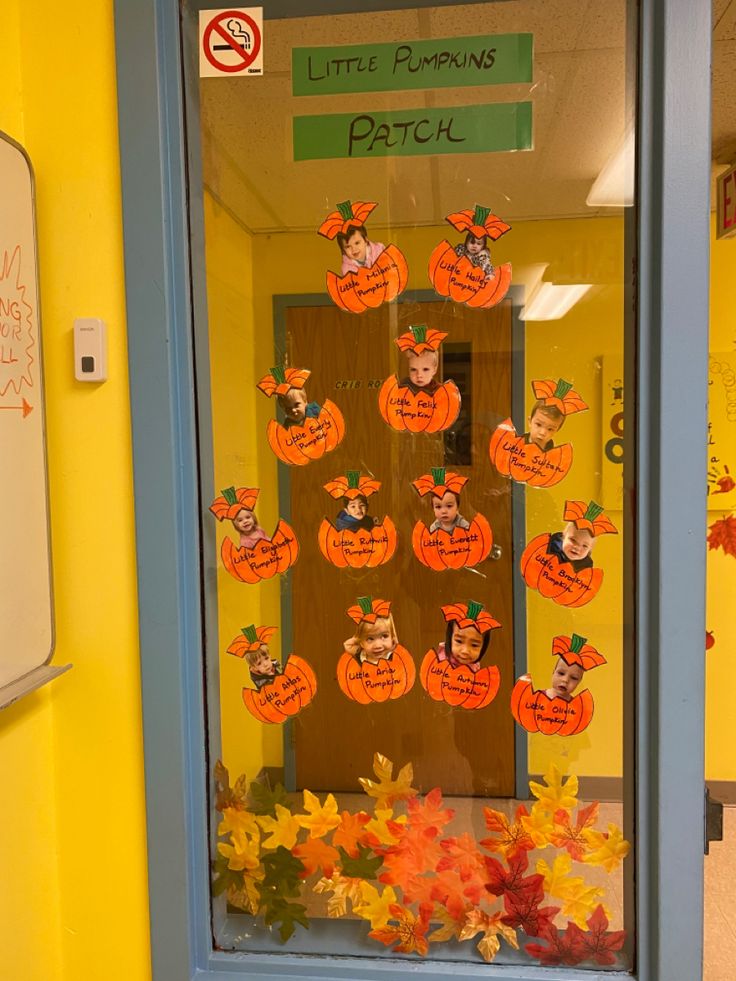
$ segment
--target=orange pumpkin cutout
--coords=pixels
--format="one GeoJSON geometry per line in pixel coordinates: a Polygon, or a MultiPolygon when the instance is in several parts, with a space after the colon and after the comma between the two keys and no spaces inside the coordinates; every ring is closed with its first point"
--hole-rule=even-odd
{"type": "Polygon", "coordinates": [[[345,424],[343,415],[337,405],[327,398],[322,406],[308,402],[304,386],[310,374],[307,369],[292,369],[277,365],[258,382],[257,387],[269,397],[275,395],[282,401],[298,402],[301,408],[301,420],[296,422],[288,418],[283,425],[273,419],[267,424],[267,436],[270,447],[279,459],[288,465],[303,466],[314,460],[319,459],[339,445],[345,434],[345,424]]]}
{"type": "MultiPolygon", "coordinates": [[[[500,474],[534,487],[550,487],[560,482],[569,471],[573,456],[572,445],[564,444],[544,450],[531,440],[528,434],[518,435],[510,417],[500,424],[493,433],[489,447],[490,459],[500,474]]],[[[536,400],[531,417],[544,405],[553,413],[560,426],[567,415],[589,408],[569,382],[559,378],[557,382],[550,380],[536,380],[531,383],[536,400]]]]}
{"type": "MultiPolygon", "coordinates": [[[[484,708],[492,702],[496,696],[500,685],[500,673],[496,664],[474,670],[472,665],[464,664],[453,665],[446,655],[441,657],[436,649],[431,649],[426,653],[420,668],[420,683],[433,700],[444,702],[451,706],[471,710],[484,708]]],[[[467,604],[454,604],[442,607],[446,622],[465,628],[472,625],[482,635],[500,627],[500,623],[483,610],[482,604],[470,600],[467,604]]]]}
{"type": "MultiPolygon", "coordinates": [[[[434,248],[429,261],[429,277],[436,293],[473,308],[489,308],[499,303],[506,295],[511,284],[512,268],[510,263],[505,263],[495,268],[490,276],[466,255],[458,252],[446,239],[434,248]]],[[[472,235],[477,239],[488,238],[495,241],[508,231],[511,227],[483,206],[476,205],[474,209],[451,214],[445,218],[456,230],[472,235]]]]}
{"type": "MultiPolygon", "coordinates": [[[[368,527],[356,528],[338,528],[326,518],[321,522],[318,534],[318,542],[321,553],[331,563],[339,568],[373,568],[389,561],[394,555],[397,542],[396,527],[387,514],[383,520],[368,527]]],[[[351,501],[361,497],[366,500],[381,487],[380,481],[361,476],[359,471],[347,471],[345,475],[340,475],[323,486],[333,498],[351,501]]]]}
{"type": "MultiPolygon", "coordinates": [[[[384,382],[379,392],[379,409],[384,420],[394,429],[400,431],[435,433],[449,428],[456,421],[461,405],[460,392],[452,379],[439,384],[433,381],[424,388],[413,389],[408,378],[400,380],[394,374],[384,382]]],[[[402,353],[419,356],[431,351],[438,362],[437,352],[447,333],[429,329],[424,325],[412,327],[395,341],[402,353]]]]}
{"type": "Polygon", "coordinates": [[[408,650],[397,642],[389,601],[367,597],[359,597],[357,603],[346,611],[356,625],[356,633],[346,645],[350,644],[353,649],[344,651],[337,663],[337,678],[340,689],[350,699],[364,705],[376,702],[383,702],[399,698],[412,689],[416,675],[416,669],[411,655],[408,650]],[[380,621],[386,621],[392,638],[393,648],[387,656],[381,654],[374,660],[360,660],[360,649],[362,633],[380,621]]]}
{"type": "MultiPolygon", "coordinates": [[[[335,304],[344,311],[359,314],[368,309],[375,309],[383,303],[392,301],[405,289],[408,279],[408,266],[404,255],[395,245],[390,244],[377,255],[371,266],[348,272],[340,276],[331,271],[327,271],[326,282],[328,293],[335,304]]],[[[338,204],[336,211],[329,214],[318,230],[319,234],[331,240],[362,228],[367,218],[376,207],[376,203],[344,201],[338,204]]]]}
{"type": "MultiPolygon", "coordinates": [[[[527,674],[518,679],[512,691],[511,700],[511,711],[516,721],[529,732],[565,736],[580,733],[590,724],[594,710],[594,700],[589,688],[567,699],[557,695],[550,697],[546,689],[534,690],[531,677],[527,674]]],[[[606,663],[606,659],[582,637],[573,633],[572,637],[558,636],[553,639],[552,652],[555,657],[559,657],[569,666],[577,664],[585,671],[606,663]]]]}
{"type": "Polygon", "coordinates": [[[267,723],[282,723],[297,713],[311,702],[317,689],[317,680],[312,667],[302,658],[293,653],[288,656],[281,674],[275,676],[273,681],[259,689],[243,688],[242,695],[244,703],[249,712],[259,721],[267,723]]]}
{"type": "MultiPolygon", "coordinates": [[[[284,572],[298,559],[299,545],[293,529],[283,520],[279,520],[273,535],[260,537],[252,547],[237,545],[228,537],[224,538],[221,545],[221,556],[225,569],[238,581],[254,584],[284,572]]],[[[214,500],[209,510],[221,521],[227,519],[232,520],[244,509],[252,512],[259,492],[258,488],[238,488],[231,487],[222,491],[222,495],[214,500]]]]}
{"type": "MultiPolygon", "coordinates": [[[[412,544],[415,555],[424,565],[436,571],[476,566],[487,558],[493,545],[493,536],[490,524],[482,514],[476,514],[467,529],[458,525],[450,531],[438,527],[433,530],[421,521],[416,523],[412,536],[412,544]]],[[[431,472],[411,482],[421,497],[429,494],[441,500],[449,492],[458,497],[468,479],[444,468],[432,468],[431,472]]]]}
{"type": "MultiPolygon", "coordinates": [[[[534,537],[526,546],[520,560],[521,573],[528,587],[539,591],[541,595],[560,605],[579,608],[591,601],[598,592],[603,579],[603,570],[591,567],[575,569],[576,562],[561,558],[551,548],[553,536],[550,532],[534,537]]],[[[581,501],[567,501],[563,515],[565,520],[574,524],[576,528],[588,531],[593,537],[606,533],[616,533],[617,529],[604,514],[601,506],[592,501],[587,505],[581,501]]]]}

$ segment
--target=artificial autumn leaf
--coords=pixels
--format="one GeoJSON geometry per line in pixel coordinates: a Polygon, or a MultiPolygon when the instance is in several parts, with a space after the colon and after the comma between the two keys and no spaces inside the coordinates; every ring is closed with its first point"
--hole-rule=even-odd
{"type": "Polygon", "coordinates": [[[291,852],[282,846],[279,846],[276,851],[263,856],[264,875],[261,894],[264,901],[269,897],[300,896],[301,888],[301,881],[304,865],[291,852]]]}
{"type": "Polygon", "coordinates": [[[455,814],[454,809],[444,809],[441,790],[435,787],[422,800],[417,797],[407,800],[408,822],[413,828],[421,830],[432,828],[438,831],[445,827],[453,818],[455,814]]]}
{"type": "Polygon", "coordinates": [[[241,835],[245,835],[258,840],[260,836],[259,829],[255,817],[250,813],[241,809],[228,807],[223,810],[222,815],[222,819],[218,827],[218,836],[224,836],[228,834],[241,835]]]}
{"type": "Polygon", "coordinates": [[[405,814],[393,819],[393,811],[392,807],[384,808],[377,805],[374,812],[374,816],[366,825],[366,841],[371,843],[374,848],[379,844],[388,845],[394,844],[403,832],[403,826],[407,820],[405,814]]]}
{"type": "Polygon", "coordinates": [[[736,516],[728,515],[715,521],[709,526],[707,540],[709,550],[714,550],[720,548],[728,555],[736,557],[736,516]]]}
{"type": "Polygon", "coordinates": [[[540,806],[536,804],[532,806],[531,814],[527,816],[522,816],[521,821],[522,826],[532,839],[535,848],[540,849],[544,849],[549,845],[554,828],[552,813],[540,806]]]}
{"type": "Polygon", "coordinates": [[[455,871],[445,871],[438,874],[432,882],[430,894],[430,899],[439,902],[455,920],[461,919],[465,914],[469,905],[466,893],[466,884],[455,871]]]}
{"type": "Polygon", "coordinates": [[[313,885],[312,889],[316,894],[333,893],[327,900],[327,912],[329,918],[338,918],[344,916],[348,911],[347,904],[349,900],[354,905],[360,901],[362,883],[358,880],[343,877],[338,873],[334,873],[330,878],[324,877],[313,885]]]}
{"type": "Polygon", "coordinates": [[[227,894],[227,900],[229,904],[252,914],[256,915],[260,905],[260,892],[258,887],[259,879],[255,874],[251,875],[244,875],[241,886],[228,889],[227,894]]]}
{"type": "Polygon", "coordinates": [[[517,809],[514,822],[510,822],[507,816],[503,813],[490,808],[484,808],[485,823],[488,829],[499,836],[480,840],[480,846],[501,854],[507,860],[519,850],[530,850],[535,847],[531,837],[523,826],[522,820],[528,813],[524,805],[520,805],[517,809]]]}
{"type": "Polygon", "coordinates": [[[386,926],[391,918],[390,907],[397,903],[397,895],[391,886],[386,886],[380,894],[376,887],[364,881],[360,886],[360,897],[359,902],[353,904],[353,912],[360,917],[369,921],[373,930],[386,926]]]}
{"type": "Polygon", "coordinates": [[[456,838],[451,838],[441,841],[440,845],[445,853],[436,866],[436,871],[440,872],[449,869],[455,869],[465,882],[483,873],[484,869],[483,857],[478,850],[477,844],[473,836],[466,832],[456,838]]]}
{"type": "Polygon", "coordinates": [[[213,862],[213,868],[215,875],[212,885],[212,892],[213,896],[218,896],[231,890],[241,889],[246,873],[240,870],[233,870],[229,868],[227,856],[218,855],[213,862]]]}
{"type": "Polygon", "coordinates": [[[442,851],[437,841],[434,829],[428,829],[420,832],[407,828],[398,843],[384,850],[384,864],[387,870],[378,878],[385,883],[399,885],[406,890],[415,876],[434,869],[442,856],[442,851]]]}
{"type": "Polygon", "coordinates": [[[571,815],[561,809],[554,814],[554,828],[550,838],[553,844],[559,848],[565,848],[571,857],[577,861],[582,861],[584,855],[587,850],[587,842],[583,835],[583,831],[594,826],[598,816],[599,808],[599,802],[593,802],[588,807],[579,809],[577,813],[577,819],[574,826],[571,821],[571,815]]]}
{"type": "Polygon", "coordinates": [[[576,776],[570,776],[563,782],[561,771],[553,763],[543,778],[546,783],[540,784],[530,780],[529,786],[531,793],[538,798],[538,802],[534,804],[532,808],[541,808],[553,814],[560,809],[570,812],[577,807],[578,780],[576,776]]]}
{"type": "Polygon", "coordinates": [[[443,942],[453,938],[458,939],[464,920],[464,915],[461,922],[456,921],[439,903],[434,909],[431,915],[431,920],[435,921],[439,920],[442,925],[433,931],[428,937],[429,942],[443,942]]]}
{"type": "Polygon", "coordinates": [[[378,870],[383,863],[383,856],[371,856],[371,849],[365,846],[358,846],[358,852],[356,856],[350,856],[341,846],[339,850],[343,874],[348,877],[366,880],[375,879],[378,870]]]}
{"type": "Polygon", "coordinates": [[[630,851],[630,844],[623,837],[623,833],[615,824],[609,823],[607,834],[591,829],[585,829],[582,833],[591,851],[583,857],[583,862],[593,865],[601,866],[609,873],[615,870],[630,851]]]}
{"type": "Polygon", "coordinates": [[[221,842],[217,844],[217,851],[226,858],[230,869],[239,871],[256,869],[260,864],[259,838],[235,831],[230,833],[230,843],[221,842]]]}
{"type": "Polygon", "coordinates": [[[625,931],[615,931],[607,932],[609,923],[603,907],[599,904],[587,922],[589,931],[584,931],[574,924],[569,924],[567,932],[571,933],[578,951],[583,954],[582,960],[592,960],[601,965],[613,965],[616,961],[613,951],[620,951],[624,943],[626,935],[625,931]]]}
{"type": "Polygon", "coordinates": [[[281,845],[291,850],[295,844],[300,828],[299,822],[285,806],[275,803],[275,818],[268,815],[258,816],[257,821],[264,833],[263,846],[267,848],[275,848],[281,845]],[[269,835],[268,839],[264,835],[269,835]]]}
{"type": "Polygon", "coordinates": [[[502,917],[502,921],[509,926],[523,929],[528,936],[541,936],[543,931],[552,924],[553,919],[559,911],[559,907],[541,907],[540,904],[543,899],[543,894],[540,875],[540,885],[537,891],[530,889],[515,893],[505,893],[504,898],[505,911],[502,917]]]}
{"type": "Polygon", "coordinates": [[[309,837],[305,843],[292,848],[292,854],[301,861],[304,866],[304,870],[301,874],[301,878],[306,878],[320,868],[328,878],[332,876],[335,864],[339,857],[338,851],[330,845],[318,838],[309,837]]]}
{"type": "Polygon", "coordinates": [[[217,811],[222,812],[227,808],[246,809],[246,778],[244,774],[237,779],[235,784],[231,789],[229,779],[229,771],[219,759],[214,765],[214,778],[216,791],[215,798],[215,807],[217,811]]]}
{"type": "Polygon", "coordinates": [[[381,754],[375,753],[373,763],[373,768],[377,781],[360,776],[359,781],[365,792],[384,806],[391,805],[398,800],[407,800],[415,796],[419,792],[410,785],[413,778],[413,768],[411,763],[407,763],[399,772],[396,780],[392,779],[394,764],[381,754]]]}
{"type": "Polygon", "coordinates": [[[371,819],[368,813],[361,811],[353,815],[345,809],[341,815],[340,822],[333,835],[333,845],[343,847],[349,856],[354,857],[358,855],[358,846],[365,834],[365,827],[371,819]]]}
{"type": "Polygon", "coordinates": [[[369,936],[388,946],[396,943],[393,951],[403,953],[411,953],[415,952],[424,957],[428,951],[428,942],[426,938],[428,923],[425,919],[415,917],[411,911],[398,904],[391,904],[389,910],[391,919],[398,921],[396,926],[388,925],[370,931],[369,936]]]}
{"type": "Polygon", "coordinates": [[[574,877],[568,884],[567,894],[563,897],[562,915],[573,921],[579,926],[584,927],[587,919],[599,903],[600,899],[604,894],[603,889],[593,886],[588,886],[582,878],[574,877]]]}
{"type": "Polygon", "coordinates": [[[333,794],[328,794],[323,805],[319,803],[319,798],[308,790],[304,788],[303,793],[305,810],[309,813],[305,815],[294,815],[301,827],[308,828],[311,838],[320,838],[338,826],[340,822],[336,800],[333,794]]]}
{"type": "Polygon", "coordinates": [[[555,858],[551,867],[543,859],[536,862],[536,872],[543,876],[544,892],[549,895],[559,898],[564,898],[569,887],[569,876],[572,866],[572,860],[569,854],[563,853],[555,858]]]}
{"type": "Polygon", "coordinates": [[[255,815],[265,815],[276,816],[276,804],[289,808],[291,801],[282,784],[278,784],[273,789],[264,783],[253,781],[250,786],[248,795],[249,799],[248,809],[255,815]]]}
{"type": "Polygon", "coordinates": [[[525,945],[525,949],[531,956],[537,958],[544,966],[552,966],[562,964],[573,966],[578,964],[585,959],[574,932],[577,928],[570,922],[567,929],[562,933],[550,924],[544,930],[540,936],[549,943],[547,947],[532,943],[525,945]]]}
{"type": "Polygon", "coordinates": [[[459,936],[460,941],[471,939],[481,931],[484,935],[476,946],[486,962],[491,962],[500,948],[499,935],[511,946],[517,950],[519,946],[515,930],[502,922],[501,913],[490,915],[481,910],[477,909],[471,911],[467,914],[465,924],[459,936]]]}
{"type": "Polygon", "coordinates": [[[486,868],[486,878],[485,889],[493,895],[499,896],[527,891],[538,892],[542,877],[535,874],[523,876],[528,868],[528,853],[524,850],[519,850],[508,858],[508,869],[500,862],[494,858],[485,855],[484,860],[486,868]]]}
{"type": "Polygon", "coordinates": [[[309,924],[305,905],[289,902],[280,898],[264,907],[264,921],[267,926],[279,924],[279,932],[282,942],[286,942],[293,933],[297,922],[308,930],[309,924]]]}

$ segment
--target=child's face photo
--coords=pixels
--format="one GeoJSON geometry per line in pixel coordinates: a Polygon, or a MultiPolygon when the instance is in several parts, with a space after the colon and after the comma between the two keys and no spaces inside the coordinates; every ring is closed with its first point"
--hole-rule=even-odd
{"type": "Polygon", "coordinates": [[[415,354],[408,357],[409,373],[410,380],[415,387],[422,388],[428,386],[433,380],[438,368],[437,356],[435,352],[428,351],[418,355],[415,354]]]}
{"type": "Polygon", "coordinates": [[[582,679],[584,673],[582,667],[576,664],[568,665],[563,659],[559,657],[552,676],[551,689],[555,696],[565,699],[566,701],[571,699],[573,693],[582,679]]]}
{"type": "Polygon", "coordinates": [[[360,641],[361,648],[365,656],[371,660],[377,660],[390,654],[394,650],[395,644],[389,622],[385,619],[377,619],[375,623],[367,628],[362,634],[360,641]]]}
{"type": "Polygon", "coordinates": [[[361,498],[354,498],[347,503],[345,507],[346,512],[351,516],[357,519],[362,519],[367,514],[367,505],[361,498]]]}
{"type": "Polygon", "coordinates": [[[364,263],[366,259],[367,247],[367,242],[362,233],[358,231],[354,231],[347,240],[344,247],[344,254],[349,258],[359,263],[364,263]]]}
{"type": "Polygon", "coordinates": [[[237,514],[233,520],[233,524],[236,530],[242,534],[248,534],[253,531],[256,527],[255,517],[252,511],[242,508],[237,514]]]}
{"type": "Polygon", "coordinates": [[[250,669],[252,673],[262,676],[271,676],[275,674],[275,666],[266,649],[260,649],[250,666],[250,669]]]}
{"type": "Polygon", "coordinates": [[[445,530],[449,530],[452,526],[458,514],[458,505],[456,495],[450,491],[446,491],[442,498],[433,497],[432,502],[435,518],[445,530]]]}
{"type": "Polygon", "coordinates": [[[592,550],[595,539],[588,531],[579,529],[571,522],[566,527],[563,533],[562,542],[562,550],[568,559],[574,561],[578,561],[587,557],[592,550]]]}
{"type": "Polygon", "coordinates": [[[478,238],[470,235],[467,240],[466,247],[467,253],[470,255],[478,255],[485,247],[486,243],[484,237],[478,238]]]}
{"type": "Polygon", "coordinates": [[[306,416],[307,396],[303,389],[292,389],[281,397],[280,402],[287,418],[293,423],[300,424],[304,422],[306,416]]]}
{"type": "Polygon", "coordinates": [[[481,634],[476,628],[471,626],[461,629],[456,626],[452,634],[452,656],[455,661],[461,664],[473,664],[481,657],[483,640],[481,634]]]}
{"type": "Polygon", "coordinates": [[[559,429],[561,420],[556,420],[538,409],[532,416],[529,421],[529,437],[532,442],[537,445],[540,449],[544,449],[548,442],[552,439],[559,429]]]}

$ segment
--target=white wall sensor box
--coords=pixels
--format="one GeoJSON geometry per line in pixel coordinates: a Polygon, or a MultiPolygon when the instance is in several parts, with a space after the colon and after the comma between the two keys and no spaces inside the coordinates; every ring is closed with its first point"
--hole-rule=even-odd
{"type": "Polygon", "coordinates": [[[107,349],[106,326],[105,322],[97,318],[79,318],[74,321],[74,354],[75,376],[76,380],[84,382],[101,382],[107,380],[107,349]]]}

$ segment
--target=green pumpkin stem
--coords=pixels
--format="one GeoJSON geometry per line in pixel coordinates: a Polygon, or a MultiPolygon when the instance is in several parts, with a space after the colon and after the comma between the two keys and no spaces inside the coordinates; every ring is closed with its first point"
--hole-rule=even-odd
{"type": "Polygon", "coordinates": [[[221,490],[221,494],[222,496],[228,505],[236,505],[238,501],[236,493],[234,486],[221,490]]]}
{"type": "Polygon", "coordinates": [[[484,227],[487,219],[490,213],[490,208],[489,208],[476,204],[474,209],[473,224],[484,227]]]}
{"type": "Polygon", "coordinates": [[[351,201],[348,200],[337,204],[337,209],[344,221],[348,221],[354,217],[352,205],[351,201]]]}
{"type": "Polygon", "coordinates": [[[367,596],[358,597],[357,602],[360,607],[363,614],[366,615],[372,612],[372,598],[367,596]]]}
{"type": "Polygon", "coordinates": [[[286,383],[285,369],[283,365],[279,365],[271,368],[271,373],[278,385],[281,385],[286,383]]]}
{"type": "Polygon", "coordinates": [[[476,601],[469,600],[467,606],[467,614],[468,618],[472,620],[476,620],[478,616],[483,609],[483,604],[476,601]]]}
{"type": "Polygon", "coordinates": [[[348,489],[359,489],[360,471],[348,470],[346,474],[348,489]]]}
{"type": "Polygon", "coordinates": [[[419,325],[415,326],[411,326],[410,329],[415,341],[417,344],[426,342],[427,326],[425,325],[419,325]]]}
{"type": "Polygon", "coordinates": [[[595,521],[604,510],[603,506],[593,501],[590,501],[587,507],[583,517],[591,523],[595,521]]]}
{"type": "Polygon", "coordinates": [[[572,384],[562,379],[559,379],[556,386],[553,396],[559,399],[564,400],[565,397],[572,388],[572,384]]]}
{"type": "Polygon", "coordinates": [[[250,643],[256,643],[258,639],[255,625],[252,624],[246,627],[241,628],[243,634],[250,643]]]}
{"type": "Polygon", "coordinates": [[[583,647],[587,643],[587,638],[581,636],[574,633],[571,638],[570,645],[570,650],[572,653],[579,654],[583,647]]]}
{"type": "Polygon", "coordinates": [[[433,467],[431,470],[433,480],[436,487],[443,486],[445,485],[446,475],[446,468],[442,467],[433,467]]]}

